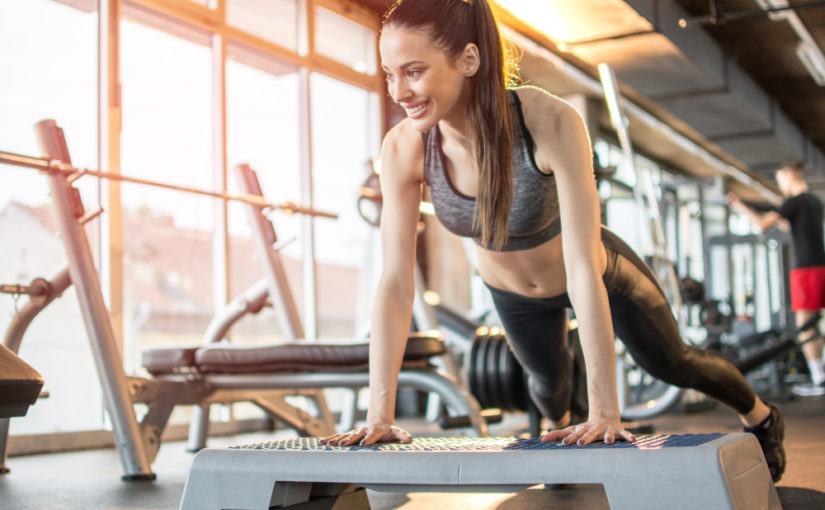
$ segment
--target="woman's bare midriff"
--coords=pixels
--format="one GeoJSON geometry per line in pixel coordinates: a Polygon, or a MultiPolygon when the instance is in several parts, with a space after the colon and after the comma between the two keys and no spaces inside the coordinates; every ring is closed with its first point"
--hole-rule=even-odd
{"type": "MultiPolygon", "coordinates": [[[[561,236],[557,236],[541,245],[527,250],[497,252],[484,249],[476,245],[479,272],[484,281],[494,288],[529,297],[542,298],[557,296],[567,292],[565,268],[563,258],[561,236]]],[[[603,254],[601,260],[606,261],[603,254]]],[[[606,269],[602,266],[601,273],[606,269]]]]}

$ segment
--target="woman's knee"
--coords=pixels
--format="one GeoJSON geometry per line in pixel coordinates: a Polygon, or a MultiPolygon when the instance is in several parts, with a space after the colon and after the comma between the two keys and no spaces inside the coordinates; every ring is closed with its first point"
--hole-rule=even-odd
{"type": "Polygon", "coordinates": [[[551,384],[541,378],[530,376],[528,379],[528,388],[531,398],[542,413],[544,415],[552,420],[556,420],[560,419],[569,411],[572,391],[572,379],[568,376],[566,380],[555,379],[551,384]]]}
{"type": "Polygon", "coordinates": [[[659,352],[654,356],[639,356],[633,357],[638,365],[652,377],[672,385],[685,388],[693,387],[696,383],[696,377],[699,367],[696,359],[696,353],[692,352],[686,345],[681,348],[674,349],[669,352],[659,352]]]}

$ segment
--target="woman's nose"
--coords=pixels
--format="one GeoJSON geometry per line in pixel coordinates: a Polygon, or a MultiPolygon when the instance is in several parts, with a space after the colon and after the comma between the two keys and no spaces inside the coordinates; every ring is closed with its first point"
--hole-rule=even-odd
{"type": "Polygon", "coordinates": [[[407,84],[406,80],[398,79],[391,83],[389,88],[389,92],[393,100],[397,103],[402,101],[406,98],[410,96],[410,90],[407,84]]]}

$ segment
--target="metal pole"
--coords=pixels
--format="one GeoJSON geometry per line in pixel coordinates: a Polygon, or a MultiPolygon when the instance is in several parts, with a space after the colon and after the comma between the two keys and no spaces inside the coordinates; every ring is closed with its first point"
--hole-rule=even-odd
{"type": "MultiPolygon", "coordinates": [[[[303,323],[306,329],[307,339],[316,340],[318,335],[317,271],[316,264],[314,222],[312,218],[302,218],[302,278],[304,317],[303,323]]],[[[299,72],[299,102],[300,160],[302,169],[300,173],[301,185],[301,199],[306,203],[313,204],[313,146],[311,110],[310,73],[308,69],[302,68],[299,72]]],[[[307,12],[308,45],[311,49],[314,39],[314,28],[313,24],[314,16],[310,13],[314,2],[306,2],[307,12]]]]}
{"type": "MultiPolygon", "coordinates": [[[[261,213],[260,208],[248,203],[246,208],[249,222],[252,228],[257,252],[263,262],[263,268],[269,284],[269,295],[275,305],[275,311],[287,340],[292,341],[305,338],[305,333],[286,274],[279,252],[274,249],[272,245],[276,240],[272,225],[261,213]]],[[[256,176],[248,165],[243,164],[233,167],[240,189],[249,194],[261,193],[256,176]]]]}
{"type": "MultiPolygon", "coordinates": [[[[70,276],[76,290],[103,392],[104,399],[113,424],[113,434],[125,474],[123,479],[136,480],[154,479],[149,458],[132,404],[131,391],[124,369],[110,317],[106,308],[94,262],[84,231],[74,212],[78,198],[62,172],[49,172],[49,184],[58,223],[68,260],[70,276]]],[[[36,125],[40,144],[45,153],[59,157],[68,156],[60,129],[54,121],[42,121],[36,125]]]]}
{"type": "Polygon", "coordinates": [[[767,297],[768,303],[768,309],[771,329],[783,329],[779,319],[778,315],[774,310],[773,304],[774,302],[774,291],[773,287],[775,283],[773,282],[775,273],[772,270],[771,243],[770,239],[764,246],[766,274],[767,297]]]}
{"type": "Polygon", "coordinates": [[[707,230],[707,219],[705,213],[705,193],[701,183],[697,183],[699,203],[699,223],[701,240],[702,244],[703,282],[705,294],[708,298],[712,296],[713,292],[712,284],[713,280],[713,272],[711,263],[710,252],[709,238],[707,230]]]}

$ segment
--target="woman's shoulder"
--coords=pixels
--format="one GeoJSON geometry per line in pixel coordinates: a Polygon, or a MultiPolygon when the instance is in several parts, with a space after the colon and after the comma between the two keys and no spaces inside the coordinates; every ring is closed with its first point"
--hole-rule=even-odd
{"type": "Polygon", "coordinates": [[[392,168],[407,174],[411,173],[423,180],[424,145],[422,133],[415,129],[410,119],[404,119],[393,127],[386,133],[382,145],[382,164],[388,164],[392,168]]]}
{"type": "Polygon", "coordinates": [[[524,85],[510,89],[516,93],[525,113],[557,114],[562,115],[567,113],[571,110],[575,111],[571,104],[563,99],[541,88],[530,85],[524,85]]]}
{"type": "Polygon", "coordinates": [[[527,127],[535,138],[549,137],[554,138],[569,127],[570,122],[581,122],[581,116],[573,106],[565,100],[538,87],[528,85],[519,87],[513,89],[516,93],[522,106],[522,112],[527,127]]]}
{"type": "Polygon", "coordinates": [[[535,143],[535,159],[539,169],[545,173],[553,173],[570,166],[568,157],[576,147],[583,147],[589,145],[589,140],[584,122],[578,111],[568,102],[537,87],[521,87],[515,90],[521,103],[524,121],[535,143]]]}
{"type": "Polygon", "coordinates": [[[570,143],[570,136],[575,136],[582,131],[576,125],[583,125],[583,120],[578,110],[565,100],[540,88],[532,86],[524,86],[514,89],[522,106],[522,112],[525,124],[531,135],[538,145],[539,151],[543,146],[570,143]]]}

